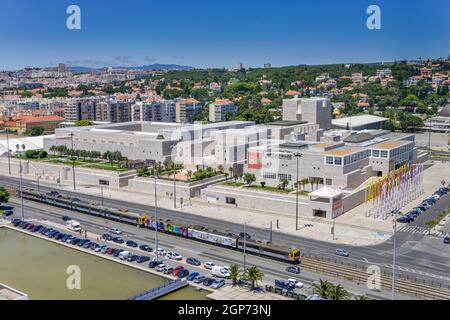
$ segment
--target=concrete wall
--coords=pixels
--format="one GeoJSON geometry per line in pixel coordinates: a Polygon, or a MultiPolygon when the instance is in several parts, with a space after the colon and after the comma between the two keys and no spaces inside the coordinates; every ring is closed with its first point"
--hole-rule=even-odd
{"type": "MultiPolygon", "coordinates": [[[[73,182],[72,166],[51,164],[37,161],[22,161],[23,175],[29,179],[36,179],[40,176],[39,181],[49,181],[57,183],[59,178],[60,184],[72,184],[73,182]]],[[[91,169],[75,167],[75,177],[77,185],[87,185],[98,186],[101,179],[102,180],[108,182],[110,188],[120,188],[128,185],[128,181],[137,175],[133,171],[120,173],[111,171],[91,169]]],[[[19,160],[15,159],[11,159],[11,171],[13,176],[19,177],[20,171],[19,160]]],[[[0,158],[0,174],[8,174],[8,160],[5,158],[0,158]]]]}

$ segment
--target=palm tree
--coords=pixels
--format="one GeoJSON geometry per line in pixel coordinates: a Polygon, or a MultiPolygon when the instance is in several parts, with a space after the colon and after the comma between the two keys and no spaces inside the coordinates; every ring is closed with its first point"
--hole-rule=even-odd
{"type": "Polygon", "coordinates": [[[332,285],[332,286],[329,291],[329,298],[331,298],[333,300],[348,300],[350,296],[349,292],[342,286],[340,285],[332,285]]]}
{"type": "Polygon", "coordinates": [[[186,173],[186,175],[188,179],[188,181],[190,181],[192,177],[193,171],[192,170],[188,170],[186,173]]]}
{"type": "Polygon", "coordinates": [[[227,179],[229,175],[226,171],[224,174],[226,181],[227,183],[227,179]]]}
{"type": "Polygon", "coordinates": [[[311,187],[311,191],[313,191],[314,182],[314,178],[309,178],[308,182],[310,183],[311,187]]]}
{"type": "Polygon", "coordinates": [[[222,173],[223,173],[224,169],[225,168],[221,165],[218,166],[218,171],[222,173]]]}
{"type": "Polygon", "coordinates": [[[355,296],[355,300],[369,300],[369,298],[365,295],[358,295],[360,296],[355,296]]]}
{"type": "Polygon", "coordinates": [[[233,167],[229,167],[228,170],[230,174],[231,179],[233,176],[233,167]]]}
{"type": "Polygon", "coordinates": [[[241,273],[240,267],[236,264],[234,264],[230,266],[230,276],[232,280],[233,286],[236,286],[238,278],[239,278],[242,272],[241,273]]]}
{"type": "Polygon", "coordinates": [[[329,282],[325,280],[320,279],[319,284],[314,284],[314,293],[318,294],[321,298],[326,299],[330,298],[329,297],[329,293],[332,288],[333,285],[329,282]]]}
{"type": "Polygon", "coordinates": [[[25,144],[22,144],[21,147],[24,152],[26,148],[25,144]]]}
{"type": "Polygon", "coordinates": [[[246,279],[251,282],[251,290],[253,290],[255,289],[255,285],[263,279],[264,275],[256,266],[252,266],[246,270],[246,279]]]}

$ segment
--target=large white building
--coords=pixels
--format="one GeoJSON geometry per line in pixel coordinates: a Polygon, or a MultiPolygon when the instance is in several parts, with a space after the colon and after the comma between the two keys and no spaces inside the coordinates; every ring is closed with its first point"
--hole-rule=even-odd
{"type": "Polygon", "coordinates": [[[215,101],[209,105],[209,121],[212,122],[217,122],[226,121],[227,115],[230,114],[234,115],[235,114],[237,110],[237,106],[232,102],[228,100],[217,100],[215,101]]]}

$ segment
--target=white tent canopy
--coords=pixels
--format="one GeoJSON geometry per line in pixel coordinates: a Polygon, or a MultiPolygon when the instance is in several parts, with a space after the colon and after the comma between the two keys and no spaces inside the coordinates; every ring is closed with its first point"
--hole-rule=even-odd
{"type": "Polygon", "coordinates": [[[328,187],[325,186],[317,190],[310,193],[309,195],[310,197],[329,198],[334,198],[339,196],[342,195],[342,192],[338,190],[328,187]]]}

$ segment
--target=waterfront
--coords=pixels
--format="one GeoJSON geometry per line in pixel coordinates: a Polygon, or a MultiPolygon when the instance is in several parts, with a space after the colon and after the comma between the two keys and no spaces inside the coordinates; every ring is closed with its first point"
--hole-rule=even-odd
{"type": "MultiPolygon", "coordinates": [[[[95,299],[106,300],[118,299],[123,300],[129,297],[160,285],[167,281],[167,279],[92,255],[51,242],[5,228],[0,228],[0,282],[15,288],[28,294],[30,300],[79,300],[84,299],[91,300],[95,299]],[[81,290],[68,290],[66,284],[69,275],[66,269],[70,266],[79,266],[81,274],[81,290]]],[[[192,287],[188,287],[161,298],[164,299],[188,299],[193,300],[206,299],[207,291],[198,291],[192,287]]]]}

